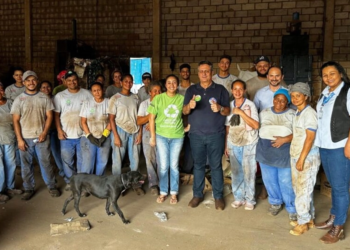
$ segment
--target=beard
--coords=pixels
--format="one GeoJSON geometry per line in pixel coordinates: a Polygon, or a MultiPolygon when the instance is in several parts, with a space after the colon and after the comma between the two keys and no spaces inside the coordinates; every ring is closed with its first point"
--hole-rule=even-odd
{"type": "Polygon", "coordinates": [[[267,72],[263,74],[261,74],[261,73],[257,71],[258,78],[259,77],[261,77],[266,78],[267,76],[267,72]]]}

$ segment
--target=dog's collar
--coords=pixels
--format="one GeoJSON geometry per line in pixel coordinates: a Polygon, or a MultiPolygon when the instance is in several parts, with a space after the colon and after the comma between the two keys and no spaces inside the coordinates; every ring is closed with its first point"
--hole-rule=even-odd
{"type": "Polygon", "coordinates": [[[126,190],[128,188],[125,184],[123,176],[125,175],[123,174],[121,174],[121,181],[125,189],[123,190],[126,190]]]}

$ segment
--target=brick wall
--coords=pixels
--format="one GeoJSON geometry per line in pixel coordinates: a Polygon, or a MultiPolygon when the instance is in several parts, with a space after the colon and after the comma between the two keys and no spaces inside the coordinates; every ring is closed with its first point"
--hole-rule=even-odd
{"type": "MultiPolygon", "coordinates": [[[[197,63],[203,59],[207,59],[215,63],[215,71],[219,56],[225,53],[233,56],[233,63],[231,67],[231,73],[238,75],[237,62],[243,70],[250,68],[255,57],[261,54],[269,56],[275,64],[279,64],[282,35],[287,35],[286,26],[291,21],[293,12],[299,12],[302,23],[302,32],[310,34],[310,53],[313,57],[313,79],[315,89],[320,92],[321,86],[317,71],[322,63],[323,39],[323,23],[324,1],[320,0],[293,0],[172,0],[161,0],[162,20],[162,60],[161,69],[163,77],[171,72],[169,68],[170,61],[169,57],[173,52],[177,62],[175,73],[181,63],[186,62],[193,66],[193,81],[197,81],[196,72],[197,63]]],[[[33,48],[32,69],[38,72],[39,77],[54,80],[53,68],[55,63],[56,41],[60,39],[72,39],[72,18],[77,19],[77,38],[95,48],[100,56],[152,56],[152,0],[62,0],[58,1],[44,0],[32,0],[32,34],[33,48]]],[[[15,65],[24,66],[24,0],[0,0],[0,32],[1,36],[0,59],[1,72],[7,71],[9,65],[15,65]]],[[[337,0],[335,8],[334,59],[340,61],[350,71],[350,0],[337,0]]]]}

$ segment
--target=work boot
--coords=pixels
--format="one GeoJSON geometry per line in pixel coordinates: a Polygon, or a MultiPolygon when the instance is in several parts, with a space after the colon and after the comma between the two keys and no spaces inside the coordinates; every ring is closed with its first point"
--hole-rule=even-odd
{"type": "Polygon", "coordinates": [[[194,208],[198,206],[204,199],[203,197],[193,197],[189,203],[188,206],[194,208]]]}
{"type": "Polygon", "coordinates": [[[30,200],[34,194],[34,190],[25,190],[23,195],[21,199],[22,200],[30,200]]]}
{"type": "Polygon", "coordinates": [[[327,229],[327,230],[332,228],[333,226],[333,222],[334,224],[335,217],[334,215],[330,215],[328,219],[325,222],[317,223],[313,226],[315,226],[315,228],[320,229],[327,229]]]}
{"type": "Polygon", "coordinates": [[[307,224],[305,224],[299,225],[298,223],[298,225],[293,228],[295,229],[290,230],[290,234],[297,236],[298,236],[309,230],[309,228],[307,224]]]}
{"type": "Polygon", "coordinates": [[[276,216],[282,209],[282,205],[271,205],[269,209],[269,214],[273,216],[276,216]]]}
{"type": "Polygon", "coordinates": [[[9,200],[9,197],[8,196],[4,194],[0,194],[0,203],[4,203],[9,200]]]}
{"type": "Polygon", "coordinates": [[[19,189],[8,189],[7,192],[8,195],[12,195],[21,194],[23,193],[23,191],[19,189]]]}
{"type": "Polygon", "coordinates": [[[295,213],[289,213],[289,220],[292,221],[297,221],[297,214],[295,213]]]}
{"type": "Polygon", "coordinates": [[[60,191],[56,188],[51,188],[50,187],[49,192],[52,198],[53,197],[59,197],[61,195],[60,191]]]}
{"type": "MultiPolygon", "coordinates": [[[[315,226],[314,222],[312,219],[307,223],[305,224],[307,224],[309,229],[312,228],[316,227],[315,226]]],[[[298,225],[298,222],[296,221],[290,221],[290,225],[294,227],[298,225]]]]}
{"type": "Polygon", "coordinates": [[[133,190],[137,193],[136,194],[140,196],[145,194],[144,190],[141,188],[136,188],[133,190]]]}
{"type": "Polygon", "coordinates": [[[215,199],[215,208],[218,210],[224,210],[225,206],[225,202],[223,198],[218,198],[220,199],[215,199]]]}
{"type": "Polygon", "coordinates": [[[343,240],[345,237],[344,232],[343,225],[339,225],[337,226],[332,226],[332,228],[319,240],[322,242],[326,244],[330,244],[338,242],[339,240],[343,240]]]}

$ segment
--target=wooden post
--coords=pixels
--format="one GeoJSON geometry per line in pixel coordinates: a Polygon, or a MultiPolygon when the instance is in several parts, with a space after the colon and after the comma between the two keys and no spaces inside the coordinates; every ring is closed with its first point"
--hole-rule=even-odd
{"type": "Polygon", "coordinates": [[[324,36],[323,57],[323,61],[328,61],[333,59],[333,47],[334,29],[335,1],[336,0],[328,0],[323,2],[325,3],[324,10],[324,36]]]}
{"type": "Polygon", "coordinates": [[[30,69],[33,70],[32,67],[32,34],[31,25],[32,21],[31,12],[31,0],[25,0],[24,3],[24,8],[25,28],[25,61],[26,69],[30,69]]]}
{"type": "Polygon", "coordinates": [[[160,79],[161,75],[161,0],[153,0],[153,36],[152,57],[152,78],[155,79],[160,79]]]}

